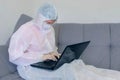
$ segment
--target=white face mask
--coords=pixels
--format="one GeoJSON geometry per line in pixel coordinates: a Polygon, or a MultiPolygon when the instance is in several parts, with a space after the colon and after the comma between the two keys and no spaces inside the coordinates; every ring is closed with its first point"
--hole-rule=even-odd
{"type": "Polygon", "coordinates": [[[44,30],[48,30],[53,26],[50,24],[46,24],[48,23],[44,22],[42,27],[43,27],[44,30]]]}

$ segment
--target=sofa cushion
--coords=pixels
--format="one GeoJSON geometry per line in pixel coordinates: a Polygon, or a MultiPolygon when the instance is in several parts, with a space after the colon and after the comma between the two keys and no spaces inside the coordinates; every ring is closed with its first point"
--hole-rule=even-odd
{"type": "Polygon", "coordinates": [[[109,24],[72,24],[68,23],[70,24],[61,24],[55,25],[59,27],[58,40],[58,42],[59,52],[62,53],[64,49],[67,46],[65,45],[73,44],[81,42],[90,40],[91,42],[87,49],[86,51],[85,49],[85,53],[84,51],[81,57],[86,64],[95,65],[93,66],[104,68],[109,68],[110,66],[110,61],[109,63],[110,59],[110,29],[109,24]]]}
{"type": "Polygon", "coordinates": [[[113,24],[109,25],[111,26],[111,69],[118,70],[120,70],[120,24],[113,24]]]}
{"type": "Polygon", "coordinates": [[[59,34],[59,30],[60,26],[59,28],[60,24],[57,23],[53,25],[55,32],[55,36],[56,46],[60,45],[58,44],[59,42],[58,43],[59,34]]]}
{"type": "Polygon", "coordinates": [[[99,47],[94,46],[90,46],[90,44],[87,49],[82,53],[81,58],[85,63],[89,65],[93,65],[100,68],[105,68],[109,69],[110,65],[110,61],[109,60],[110,54],[109,47],[97,46],[99,47]]]}
{"type": "Polygon", "coordinates": [[[109,24],[85,24],[84,27],[83,31],[84,35],[84,40],[90,40],[91,42],[88,48],[82,56],[81,58],[82,58],[85,63],[96,66],[96,67],[105,68],[110,68],[110,29],[109,24]]]}
{"type": "Polygon", "coordinates": [[[59,47],[58,51],[61,53],[62,53],[64,48],[68,45],[78,43],[83,42],[83,26],[79,24],[59,24],[55,27],[59,27],[59,30],[58,37],[59,35],[58,40],[58,47],[59,47]]]}
{"type": "Polygon", "coordinates": [[[84,31],[84,40],[93,40],[91,42],[91,46],[110,46],[110,29],[109,24],[85,24],[83,28],[84,28],[83,31],[84,29],[83,33],[84,31]]]}

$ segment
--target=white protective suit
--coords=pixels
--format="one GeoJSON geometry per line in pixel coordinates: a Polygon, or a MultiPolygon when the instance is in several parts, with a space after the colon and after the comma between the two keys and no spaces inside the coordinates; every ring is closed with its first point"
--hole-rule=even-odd
{"type": "Polygon", "coordinates": [[[20,76],[26,80],[120,80],[120,73],[116,71],[100,69],[96,68],[92,66],[88,66],[83,63],[82,60],[76,60],[69,64],[65,64],[58,69],[54,71],[50,71],[48,70],[31,67],[30,64],[42,61],[42,57],[43,55],[53,51],[57,51],[57,47],[55,45],[55,35],[53,27],[50,25],[45,23],[44,21],[49,20],[53,20],[57,19],[57,14],[55,9],[54,6],[47,4],[40,8],[38,14],[35,19],[22,25],[13,35],[11,38],[10,42],[9,51],[9,61],[17,65],[17,69],[20,76]]]}

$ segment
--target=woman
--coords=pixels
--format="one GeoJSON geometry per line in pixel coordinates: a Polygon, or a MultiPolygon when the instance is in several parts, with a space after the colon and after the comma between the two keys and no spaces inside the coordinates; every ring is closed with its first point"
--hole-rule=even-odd
{"type": "Polygon", "coordinates": [[[59,59],[59,55],[57,51],[57,47],[55,45],[55,37],[54,30],[52,26],[52,24],[56,21],[57,17],[57,13],[54,6],[49,4],[45,4],[47,5],[42,6],[38,12],[38,13],[35,19],[22,25],[13,35],[11,38],[9,49],[9,58],[11,62],[17,65],[17,69],[20,76],[26,80],[120,80],[120,76],[119,78],[120,73],[116,71],[109,70],[103,69],[99,69],[92,66],[85,65],[82,61],[83,60],[76,60],[69,64],[65,64],[58,69],[54,71],[51,71],[43,69],[31,67],[30,64],[31,64],[49,59],[56,60],[56,55],[59,59]],[[114,75],[110,74],[113,73],[114,75]]]}
{"type": "Polygon", "coordinates": [[[21,77],[25,78],[24,79],[29,79],[25,77],[27,77],[28,76],[27,71],[31,69],[29,68],[33,68],[29,65],[31,64],[49,59],[56,60],[56,56],[57,57],[59,58],[60,54],[58,54],[57,49],[57,47],[55,45],[55,35],[54,30],[52,26],[52,25],[57,19],[57,14],[56,10],[54,6],[50,4],[44,4],[39,10],[37,15],[34,20],[31,21],[24,24],[12,35],[9,48],[9,60],[13,63],[17,65],[17,69],[21,77]]]}

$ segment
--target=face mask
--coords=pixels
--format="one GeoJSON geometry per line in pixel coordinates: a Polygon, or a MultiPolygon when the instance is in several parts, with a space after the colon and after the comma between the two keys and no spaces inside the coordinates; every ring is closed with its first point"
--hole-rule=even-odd
{"type": "Polygon", "coordinates": [[[45,21],[43,24],[43,28],[44,30],[48,30],[52,27],[51,24],[47,24],[45,21]]]}

